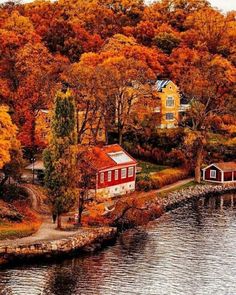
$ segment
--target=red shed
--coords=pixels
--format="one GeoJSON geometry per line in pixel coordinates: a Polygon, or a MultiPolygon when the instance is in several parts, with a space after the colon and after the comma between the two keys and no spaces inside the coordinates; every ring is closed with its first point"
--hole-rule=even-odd
{"type": "Polygon", "coordinates": [[[94,188],[90,190],[91,194],[96,196],[107,197],[111,197],[120,195],[125,194],[131,192],[135,190],[136,172],[137,161],[128,154],[122,147],[117,144],[101,147],[93,147],[88,151],[88,155],[87,159],[95,171],[96,175],[96,180],[94,188]]]}
{"type": "Polygon", "coordinates": [[[222,162],[218,163],[214,163],[210,165],[203,169],[203,180],[212,182],[223,183],[229,183],[236,182],[236,162],[222,162]]]}

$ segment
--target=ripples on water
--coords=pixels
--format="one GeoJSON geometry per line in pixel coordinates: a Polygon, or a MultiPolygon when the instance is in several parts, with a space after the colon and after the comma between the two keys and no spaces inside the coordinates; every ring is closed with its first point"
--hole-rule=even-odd
{"type": "Polygon", "coordinates": [[[232,207],[236,200],[236,195],[226,195],[224,199],[224,207],[222,207],[222,197],[210,198],[191,204],[165,215],[157,221],[151,223],[146,227],[124,233],[114,246],[109,247],[96,254],[68,260],[54,264],[45,264],[30,266],[22,266],[0,271],[0,295],[38,295],[42,294],[51,295],[69,295],[76,294],[87,295],[91,294],[96,295],[130,294],[187,295],[236,295],[236,207],[232,207]]]}

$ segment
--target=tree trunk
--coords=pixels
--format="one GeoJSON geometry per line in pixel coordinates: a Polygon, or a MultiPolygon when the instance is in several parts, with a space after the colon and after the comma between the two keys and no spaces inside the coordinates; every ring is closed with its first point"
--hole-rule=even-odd
{"type": "Polygon", "coordinates": [[[57,228],[60,229],[62,228],[62,216],[59,214],[58,213],[57,220],[57,228]]]}
{"type": "Polygon", "coordinates": [[[203,157],[203,144],[200,144],[197,150],[196,156],[195,171],[195,181],[198,183],[202,182],[201,181],[201,168],[203,157]]]}
{"type": "Polygon", "coordinates": [[[8,180],[9,176],[5,175],[3,179],[1,180],[0,184],[0,188],[2,188],[6,182],[8,180]]]}

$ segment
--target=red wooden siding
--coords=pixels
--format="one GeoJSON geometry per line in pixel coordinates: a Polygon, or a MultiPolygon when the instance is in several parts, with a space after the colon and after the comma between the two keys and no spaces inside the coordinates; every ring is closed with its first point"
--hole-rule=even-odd
{"type": "Polygon", "coordinates": [[[133,176],[129,177],[128,174],[128,168],[130,167],[117,168],[117,169],[107,171],[103,172],[99,172],[98,177],[97,189],[116,185],[125,183],[130,182],[135,180],[136,175],[135,170],[135,166],[131,166],[133,167],[133,176]],[[126,178],[121,178],[121,170],[124,168],[127,170],[126,174],[126,178]],[[115,170],[118,170],[118,178],[116,181],[115,178],[115,170]],[[108,181],[108,172],[111,171],[111,181],[108,181]],[[104,173],[104,181],[105,182],[101,183],[101,174],[104,173]]]}
{"type": "Polygon", "coordinates": [[[217,168],[214,166],[212,166],[208,168],[205,171],[205,178],[206,180],[217,181],[221,182],[221,171],[217,168]],[[210,175],[210,170],[212,170],[216,171],[216,178],[211,178],[210,175]]]}
{"type": "Polygon", "coordinates": [[[224,172],[224,181],[232,181],[233,172],[224,172]]]}

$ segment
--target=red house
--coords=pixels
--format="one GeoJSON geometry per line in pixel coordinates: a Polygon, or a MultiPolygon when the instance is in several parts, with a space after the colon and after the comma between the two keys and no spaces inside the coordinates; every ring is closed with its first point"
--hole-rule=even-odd
{"type": "Polygon", "coordinates": [[[222,162],[220,163],[214,163],[210,165],[203,169],[203,180],[206,181],[214,182],[219,183],[229,183],[236,182],[236,162],[222,162]]]}
{"type": "Polygon", "coordinates": [[[112,197],[129,193],[135,190],[136,172],[137,161],[130,156],[122,147],[117,144],[101,147],[92,147],[89,151],[86,158],[88,159],[89,163],[95,172],[96,176],[95,187],[90,190],[90,194],[94,196],[108,197],[112,197]]]}

